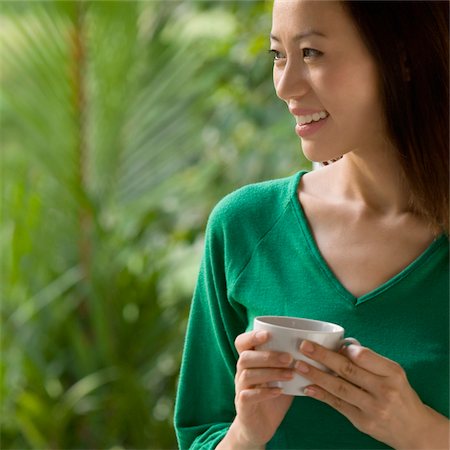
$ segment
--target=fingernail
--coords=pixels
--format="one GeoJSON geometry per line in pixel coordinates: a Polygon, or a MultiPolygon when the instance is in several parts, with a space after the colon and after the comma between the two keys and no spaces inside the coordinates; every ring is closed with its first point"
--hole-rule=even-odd
{"type": "Polygon", "coordinates": [[[308,387],[304,388],[303,392],[305,395],[313,397],[317,396],[318,392],[312,387],[308,387]]]}
{"type": "Polygon", "coordinates": [[[302,361],[298,361],[295,366],[295,367],[299,372],[303,373],[307,373],[309,372],[309,368],[306,363],[305,363],[302,361]]]}
{"type": "Polygon", "coordinates": [[[282,373],[282,378],[285,379],[292,379],[294,375],[292,371],[287,371],[282,373]]]}
{"type": "Polygon", "coordinates": [[[291,355],[287,353],[284,353],[279,356],[279,361],[284,364],[287,364],[291,362],[292,360],[292,355],[291,355]]]}
{"type": "Polygon", "coordinates": [[[312,343],[308,341],[304,341],[301,343],[300,350],[304,353],[312,354],[314,351],[314,347],[312,343]]]}

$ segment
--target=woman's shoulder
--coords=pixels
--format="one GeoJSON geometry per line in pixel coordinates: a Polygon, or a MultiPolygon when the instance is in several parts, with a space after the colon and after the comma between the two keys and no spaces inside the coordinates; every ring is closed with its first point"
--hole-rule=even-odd
{"type": "Polygon", "coordinates": [[[217,203],[212,212],[209,221],[210,225],[229,226],[235,224],[240,226],[244,226],[250,222],[254,224],[262,224],[273,221],[283,212],[296,189],[301,171],[291,176],[246,185],[238,189],[227,195],[217,203]]]}

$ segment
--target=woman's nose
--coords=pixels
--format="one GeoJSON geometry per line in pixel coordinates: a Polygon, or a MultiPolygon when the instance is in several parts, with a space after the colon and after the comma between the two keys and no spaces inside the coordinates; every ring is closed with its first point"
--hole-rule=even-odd
{"type": "Polygon", "coordinates": [[[304,68],[299,64],[289,62],[283,67],[274,67],[273,77],[276,93],[279,98],[286,101],[296,97],[303,97],[308,91],[310,89],[306,74],[304,72],[304,68]]]}

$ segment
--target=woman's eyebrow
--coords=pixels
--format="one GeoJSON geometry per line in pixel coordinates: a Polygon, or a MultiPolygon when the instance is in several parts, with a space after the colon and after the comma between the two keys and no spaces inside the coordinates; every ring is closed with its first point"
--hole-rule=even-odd
{"type": "MultiPolygon", "coordinates": [[[[299,41],[303,39],[312,35],[316,35],[322,37],[326,37],[322,32],[314,30],[306,30],[306,31],[298,33],[297,34],[293,36],[292,41],[299,41]]],[[[278,37],[270,33],[270,39],[279,42],[281,41],[278,37]]]]}

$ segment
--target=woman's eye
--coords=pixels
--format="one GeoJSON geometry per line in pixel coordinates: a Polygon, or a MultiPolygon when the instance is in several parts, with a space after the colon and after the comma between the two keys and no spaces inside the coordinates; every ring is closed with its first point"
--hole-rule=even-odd
{"type": "Polygon", "coordinates": [[[276,50],[271,49],[267,51],[269,52],[268,53],[273,55],[273,58],[275,61],[281,59],[282,57],[282,56],[280,52],[276,50]]]}
{"type": "MultiPolygon", "coordinates": [[[[303,49],[302,50],[303,54],[303,58],[314,58],[320,56],[324,54],[318,50],[310,48],[305,48],[303,49]]],[[[283,54],[277,50],[271,49],[267,51],[271,54],[273,55],[274,62],[282,59],[285,58],[283,54]]]]}
{"type": "Polygon", "coordinates": [[[310,48],[304,48],[303,51],[303,57],[306,58],[311,58],[321,56],[323,53],[317,50],[310,48]]]}

